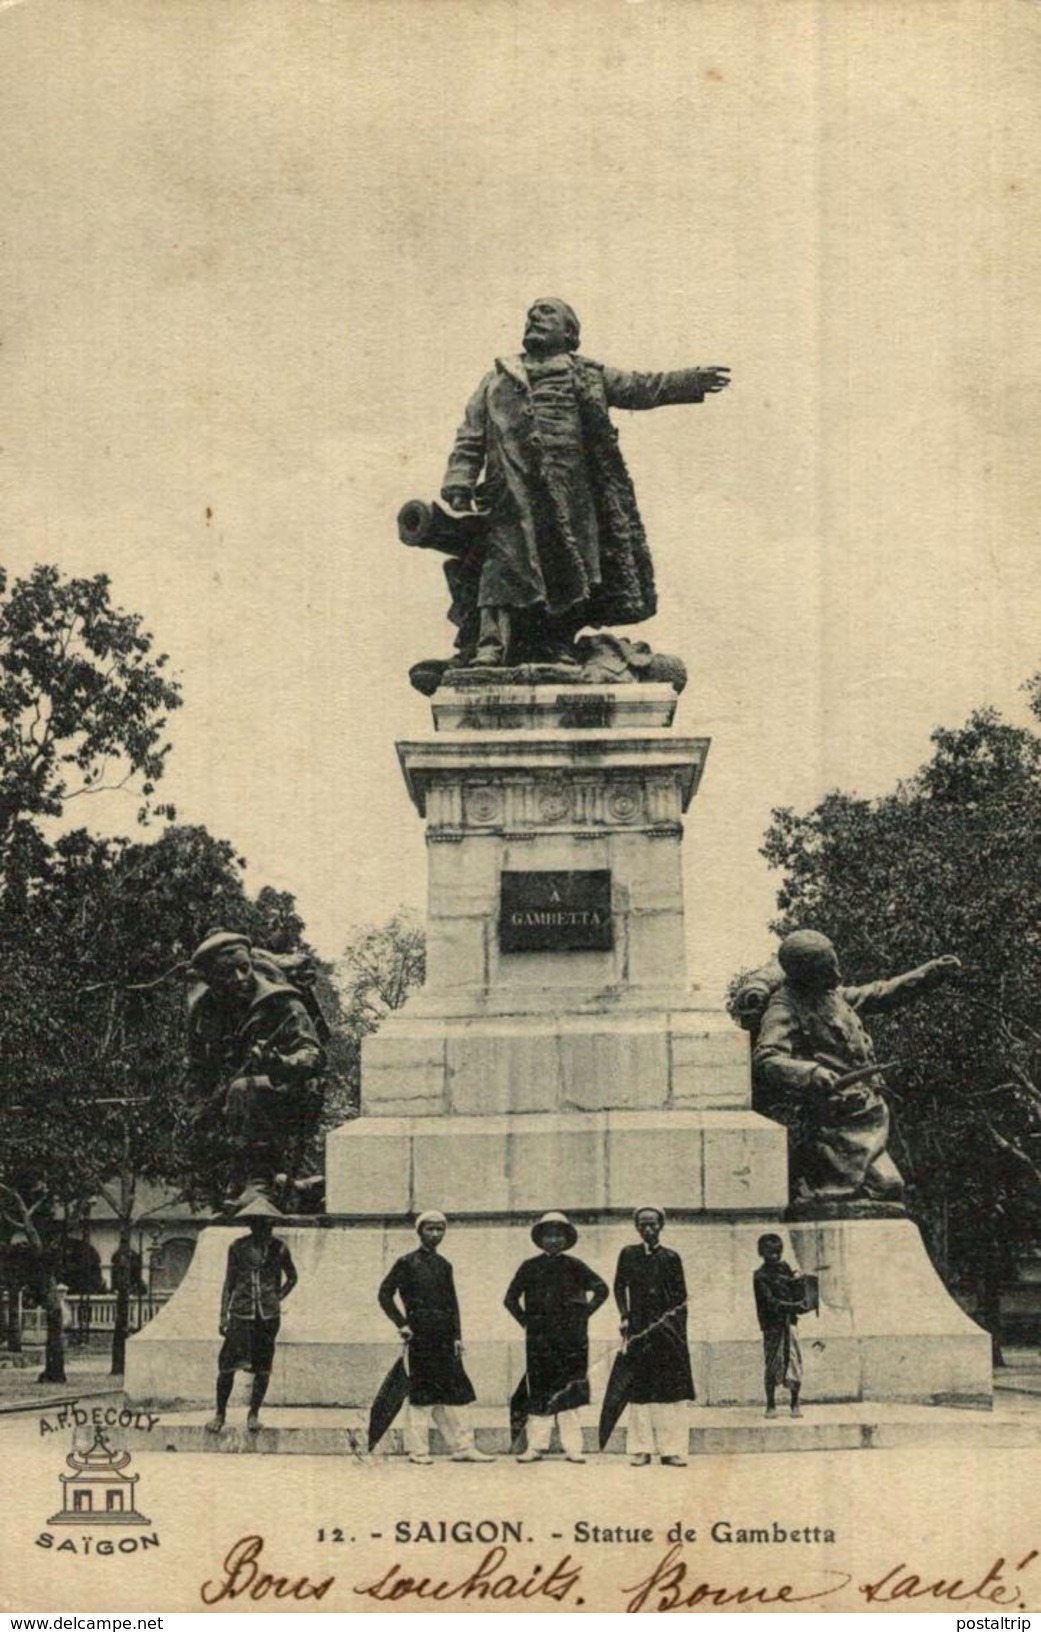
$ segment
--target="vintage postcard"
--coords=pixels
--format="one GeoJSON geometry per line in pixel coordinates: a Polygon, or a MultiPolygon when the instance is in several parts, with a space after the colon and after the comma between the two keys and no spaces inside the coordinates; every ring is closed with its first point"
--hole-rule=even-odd
{"type": "Polygon", "coordinates": [[[0,598],[0,1331],[0,1606],[5,1612],[931,1610],[1020,1621],[1041,1603],[1041,1546],[1031,1499],[1041,1470],[1041,1216],[1038,1181],[1041,768],[1037,279],[1041,265],[1041,7],[1007,0],[0,0],[4,227],[4,580],[0,598]]]}

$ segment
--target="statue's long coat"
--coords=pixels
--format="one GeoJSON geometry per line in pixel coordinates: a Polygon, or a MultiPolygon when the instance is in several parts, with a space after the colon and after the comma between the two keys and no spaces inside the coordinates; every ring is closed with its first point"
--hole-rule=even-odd
{"type": "MultiPolygon", "coordinates": [[[[486,552],[505,562],[516,587],[506,605],[544,605],[555,615],[572,612],[591,625],[638,623],[657,610],[653,568],[632,485],[608,411],[612,407],[638,410],[704,400],[700,374],[693,369],[659,373],[635,373],[618,370],[575,355],[569,360],[580,423],[586,476],[593,503],[585,526],[576,523],[576,510],[547,478],[528,378],[522,356],[499,358],[470,400],[447,467],[443,487],[475,488],[484,472],[485,502],[491,504],[486,552]]],[[[449,577],[455,598],[454,621],[461,623],[476,587],[456,570],[449,577]]],[[[492,604],[477,588],[480,604],[492,604]]]]}

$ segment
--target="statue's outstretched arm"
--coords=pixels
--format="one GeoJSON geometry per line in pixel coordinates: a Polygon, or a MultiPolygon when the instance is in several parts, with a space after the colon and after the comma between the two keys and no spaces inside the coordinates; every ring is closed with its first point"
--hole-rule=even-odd
{"type": "Polygon", "coordinates": [[[721,364],[703,368],[694,368],[656,373],[628,372],[604,366],[603,373],[608,406],[634,410],[643,410],[675,404],[703,402],[705,395],[723,390],[729,383],[729,368],[721,364]]]}
{"type": "Polygon", "coordinates": [[[852,1007],[862,1014],[881,1013],[891,1010],[911,1001],[947,980],[961,968],[960,960],[955,956],[946,955],[888,980],[871,983],[859,987],[843,988],[843,994],[852,1007]]]}

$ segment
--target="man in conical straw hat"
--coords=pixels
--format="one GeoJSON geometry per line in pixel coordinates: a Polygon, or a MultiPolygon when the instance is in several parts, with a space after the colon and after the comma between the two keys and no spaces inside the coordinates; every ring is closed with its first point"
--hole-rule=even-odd
{"type": "Polygon", "coordinates": [[[530,1233],[540,1253],[521,1264],[507,1292],[504,1305],[525,1331],[528,1395],[527,1450],[517,1459],[523,1462],[538,1461],[548,1450],[555,1420],[567,1461],[584,1462],[580,1408],[590,1402],[588,1321],[609,1295],[607,1285],[591,1268],[570,1253],[579,1233],[563,1212],[552,1211],[541,1216],[530,1233]]]}
{"type": "Polygon", "coordinates": [[[383,1311],[393,1321],[407,1347],[409,1394],[406,1436],[410,1462],[430,1465],[429,1432],[432,1421],[439,1427],[454,1461],[489,1462],[495,1459],[477,1449],[473,1424],[467,1420],[466,1407],[477,1398],[462,1363],[463,1348],[460,1311],[451,1264],[438,1253],[448,1225],[444,1213],[434,1209],[422,1212],[416,1220],[419,1248],[399,1258],[379,1287],[378,1300],[383,1311]]]}
{"type": "Polygon", "coordinates": [[[250,1234],[234,1240],[228,1250],[227,1267],[221,1301],[220,1332],[224,1339],[218,1361],[215,1417],[206,1425],[209,1432],[219,1434],[223,1427],[237,1369],[251,1372],[253,1379],[246,1427],[251,1434],[260,1430],[259,1412],[269,1384],[282,1304],[299,1279],[286,1243],[273,1235],[274,1222],[282,1216],[266,1197],[258,1196],[236,1214],[248,1224],[250,1234]]]}

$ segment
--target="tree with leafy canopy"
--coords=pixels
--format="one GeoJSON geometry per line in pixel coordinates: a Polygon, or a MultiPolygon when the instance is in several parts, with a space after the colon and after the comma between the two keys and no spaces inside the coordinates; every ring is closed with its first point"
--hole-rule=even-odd
{"type": "Polygon", "coordinates": [[[9,583],[0,568],[0,868],[25,835],[22,830],[43,818],[60,816],[72,799],[137,784],[142,802],[138,816],[146,817],[170,747],[164,740],[167,714],[181,705],[180,685],[167,674],[168,657],[154,654],[152,636],[142,628],[141,618],[111,605],[109,578],[64,578],[55,566],[40,565],[26,578],[9,583]]]}
{"type": "Polygon", "coordinates": [[[389,1014],[402,1006],[411,992],[425,982],[426,935],[417,915],[403,906],[385,923],[356,929],[335,967],[335,979],[340,1001],[341,1072],[346,1084],[346,1098],[338,1108],[343,1115],[358,1115],[361,1094],[361,1047],[364,1037],[377,1031],[389,1014]]]}
{"type": "MultiPolygon", "coordinates": [[[[806,815],[775,809],[762,854],[785,878],[777,896],[781,914],[772,927],[779,935],[810,926],[830,936],[839,952],[845,984],[863,983],[952,951],[962,959],[963,973],[931,1002],[872,1023],[880,1056],[902,1062],[890,1081],[895,1114],[891,1144],[940,1272],[975,1303],[1000,1355],[1000,1291],[1022,1250],[1035,1244],[1041,1219],[1041,739],[1035,730],[1010,725],[991,709],[980,709],[960,728],[934,731],[932,760],[885,798],[867,800],[833,791],[806,815]]],[[[1033,711],[1041,718],[1040,675],[1028,685],[1033,711]]]]}
{"type": "MultiPolygon", "coordinates": [[[[113,1372],[121,1372],[129,1322],[132,1227],[138,1182],[145,1178],[169,1185],[202,1207],[221,1199],[230,1151],[219,1129],[196,1138],[186,1111],[184,1092],[185,1022],[188,963],[194,947],[217,925],[237,929],[261,946],[288,953],[303,948],[303,926],[292,896],[265,886],[252,900],[243,886],[243,859],[201,827],[171,827],[154,844],[95,838],[81,831],[59,839],[21,912],[15,896],[0,908],[21,987],[12,1029],[5,1039],[5,1065],[0,1092],[0,1196],[6,1214],[46,1254],[48,1220],[56,1256],[63,1222],[72,1229],[93,1197],[102,1196],[119,1221],[113,1372]]],[[[335,995],[325,975],[327,1016],[335,1022],[335,995]]]]}
{"type": "MultiPolygon", "coordinates": [[[[138,617],[112,605],[108,578],[65,578],[55,566],[42,565],[12,584],[0,568],[0,975],[5,996],[5,1026],[0,1048],[0,1100],[15,1107],[39,1086],[38,1066],[50,1052],[52,1060],[46,1119],[40,1118],[38,1100],[6,1117],[0,1138],[0,1203],[9,1226],[13,1216],[34,1252],[48,1317],[46,1380],[63,1380],[63,1342],[50,1213],[57,1206],[69,1218],[79,1203],[75,1182],[78,1105],[64,1070],[77,1050],[64,1030],[61,946],[67,936],[63,922],[51,923],[44,896],[57,864],[40,824],[63,815],[70,800],[136,784],[140,798],[139,819],[147,818],[170,745],[164,740],[167,715],[181,703],[180,689],[138,617]]],[[[156,813],[172,814],[169,807],[155,806],[156,813]]]]}

